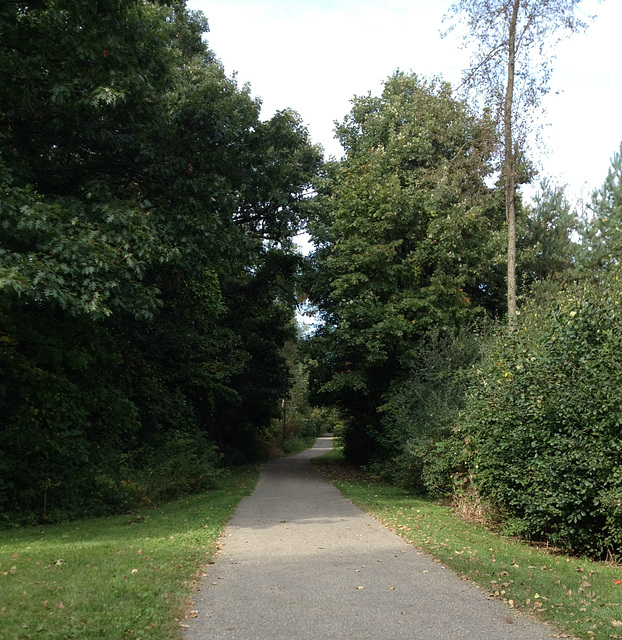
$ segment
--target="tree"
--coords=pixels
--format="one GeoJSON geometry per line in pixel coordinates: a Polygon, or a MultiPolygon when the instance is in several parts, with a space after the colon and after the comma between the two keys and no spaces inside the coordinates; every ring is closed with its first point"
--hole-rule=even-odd
{"type": "Polygon", "coordinates": [[[277,413],[289,381],[281,353],[294,312],[293,273],[298,267],[292,240],[300,224],[307,186],[321,159],[296,113],[286,109],[264,123],[259,119],[260,103],[226,74],[201,37],[208,27],[204,15],[187,11],[183,2],[55,0],[51,2],[0,3],[0,433],[0,520],[43,520],[123,508],[154,485],[154,478],[168,473],[164,495],[207,486],[217,444],[233,460],[256,454],[257,437],[277,413]]]}
{"type": "Polygon", "coordinates": [[[582,274],[598,278],[601,273],[619,264],[622,253],[622,143],[619,150],[614,154],[607,176],[601,188],[595,191],[588,206],[591,214],[583,223],[581,232],[582,238],[580,258],[579,262],[582,274]]]}
{"type": "Polygon", "coordinates": [[[518,243],[521,258],[518,262],[518,272],[525,290],[535,283],[559,283],[570,278],[576,265],[578,246],[572,236],[577,232],[578,222],[577,214],[571,208],[565,197],[563,188],[553,186],[547,179],[541,181],[539,190],[535,195],[531,204],[527,209],[527,216],[524,222],[524,230],[519,234],[518,243]]]}
{"type": "Polygon", "coordinates": [[[348,456],[359,463],[382,454],[382,428],[379,410],[390,387],[411,367],[417,344],[433,331],[452,332],[481,313],[497,313],[497,300],[487,296],[498,252],[494,240],[502,225],[494,194],[482,181],[488,172],[488,122],[473,117],[463,103],[453,99],[449,85],[398,72],[387,80],[381,96],[355,97],[351,112],[336,130],[346,152],[346,160],[329,164],[317,186],[316,214],[309,225],[317,250],[312,254],[307,289],[324,322],[310,341],[310,355],[317,363],[311,374],[312,391],[327,404],[340,407],[351,422],[346,433],[348,456]]]}
{"type": "Polygon", "coordinates": [[[517,306],[516,277],[516,219],[515,202],[520,163],[526,152],[526,142],[532,112],[538,106],[541,96],[548,91],[550,75],[551,48],[559,38],[558,34],[565,31],[574,32],[586,26],[575,14],[581,0],[458,0],[450,7],[449,16],[456,18],[463,14],[467,17],[469,32],[465,38],[467,42],[475,45],[472,66],[465,71],[464,86],[474,89],[487,107],[495,113],[499,129],[497,137],[505,192],[505,206],[508,231],[507,272],[507,303],[509,327],[514,327],[517,306]]]}

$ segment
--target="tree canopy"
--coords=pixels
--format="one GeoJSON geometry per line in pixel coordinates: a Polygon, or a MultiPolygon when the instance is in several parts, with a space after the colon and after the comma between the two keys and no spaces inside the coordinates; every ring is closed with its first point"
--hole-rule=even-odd
{"type": "Polygon", "coordinates": [[[176,0],[0,2],[0,526],[109,513],[211,487],[226,466],[273,455],[275,436],[315,435],[324,417],[339,427],[347,458],[411,488],[489,506],[510,531],[590,554],[619,557],[622,540],[619,425],[620,389],[620,282],[622,147],[584,217],[571,209],[561,188],[544,178],[531,203],[522,201],[515,184],[533,178],[523,141],[525,120],[548,83],[551,62],[543,48],[544,38],[583,26],[574,13],[581,0],[458,0],[451,11],[466,16],[477,54],[465,80],[480,88],[488,108],[440,80],[397,71],[386,80],[381,93],[353,97],[351,110],[335,128],[345,157],[323,163],[298,114],[287,108],[262,120],[259,100],[229,77],[205,41],[207,18],[176,0]],[[305,294],[320,321],[300,342],[294,311],[305,294]],[[294,237],[306,225],[315,249],[307,259],[296,251],[294,237]],[[509,311],[513,332],[502,324],[508,303],[520,298],[522,308],[509,311]],[[506,275],[521,284],[521,297],[506,288],[506,275]],[[331,410],[323,414],[307,407],[307,396],[331,410]]]}
{"type": "Polygon", "coordinates": [[[171,488],[207,483],[217,464],[214,447],[230,462],[261,455],[261,439],[288,391],[289,374],[281,353],[294,313],[293,273],[299,268],[291,240],[298,229],[307,186],[321,159],[296,113],[286,109],[265,122],[260,119],[260,103],[229,77],[202,39],[208,26],[203,14],[187,11],[183,2],[92,2],[58,1],[0,4],[0,404],[3,444],[0,454],[0,508],[3,518],[24,517],[47,521],[77,512],[100,512],[121,507],[146,491],[154,474],[169,460],[196,459],[196,452],[205,452],[198,470],[179,463],[169,476],[171,488]]]}
{"type": "Polygon", "coordinates": [[[349,445],[353,458],[363,460],[378,453],[379,408],[384,395],[410,365],[418,342],[435,330],[451,332],[483,313],[498,314],[496,242],[504,217],[493,192],[483,182],[489,171],[489,122],[475,118],[462,103],[453,98],[449,85],[398,72],[386,81],[382,95],[355,97],[351,112],[336,130],[346,152],[345,160],[327,165],[318,186],[317,214],[310,226],[316,247],[308,280],[310,297],[325,323],[312,339],[312,353],[317,365],[314,373],[316,393],[343,407],[353,421],[349,445]]]}

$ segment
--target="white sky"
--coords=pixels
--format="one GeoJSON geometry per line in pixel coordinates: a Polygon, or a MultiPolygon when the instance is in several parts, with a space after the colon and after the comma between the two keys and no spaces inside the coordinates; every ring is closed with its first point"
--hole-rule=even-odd
{"type": "MultiPolygon", "coordinates": [[[[352,95],[379,94],[384,80],[397,69],[425,76],[440,75],[457,86],[463,68],[468,65],[468,56],[454,39],[441,39],[442,19],[452,0],[187,0],[188,8],[205,12],[210,25],[209,45],[223,64],[228,76],[236,72],[239,84],[250,83],[252,94],[263,100],[262,117],[267,119],[277,110],[291,107],[301,114],[314,142],[323,145],[327,156],[341,157],[341,146],[333,137],[334,120],[341,121],[349,111],[352,95]]],[[[557,47],[550,93],[545,102],[546,109],[544,138],[548,150],[542,150],[542,174],[555,182],[569,185],[568,194],[573,201],[582,196],[588,199],[592,190],[602,185],[614,152],[619,149],[622,138],[622,0],[584,0],[580,6],[585,13],[596,17],[585,34],[575,34],[557,47]]]]}

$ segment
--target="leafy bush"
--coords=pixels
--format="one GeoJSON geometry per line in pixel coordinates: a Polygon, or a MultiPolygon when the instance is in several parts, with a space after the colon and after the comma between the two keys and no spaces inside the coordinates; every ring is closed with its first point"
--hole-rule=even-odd
{"type": "Polygon", "coordinates": [[[453,471],[459,471],[461,467],[471,475],[481,495],[505,513],[506,527],[509,532],[536,539],[546,539],[566,550],[598,556],[619,554],[622,540],[622,286],[618,274],[613,273],[602,277],[599,283],[576,284],[561,292],[547,306],[531,306],[521,315],[518,328],[509,336],[503,331],[491,343],[480,366],[473,372],[474,378],[465,409],[446,446],[445,461],[453,456],[453,471]]]}
{"type": "MultiPolygon", "coordinates": [[[[391,481],[413,489],[424,489],[426,482],[433,484],[438,481],[433,479],[439,472],[436,467],[439,443],[450,431],[464,402],[467,385],[466,373],[474,362],[480,358],[482,344],[487,330],[482,327],[478,329],[462,330],[455,336],[435,334],[421,347],[407,378],[392,391],[382,409],[384,416],[384,448],[393,452],[389,460],[378,463],[376,471],[381,470],[391,481]]],[[[440,468],[440,475],[445,478],[444,465],[440,468]]]]}
{"type": "Polygon", "coordinates": [[[217,481],[225,472],[220,466],[220,456],[216,446],[208,440],[204,434],[199,432],[177,430],[168,433],[157,447],[146,447],[138,453],[137,457],[142,459],[143,472],[135,474],[138,484],[144,484],[148,498],[153,501],[177,498],[183,495],[209,490],[215,486],[217,481]]]}

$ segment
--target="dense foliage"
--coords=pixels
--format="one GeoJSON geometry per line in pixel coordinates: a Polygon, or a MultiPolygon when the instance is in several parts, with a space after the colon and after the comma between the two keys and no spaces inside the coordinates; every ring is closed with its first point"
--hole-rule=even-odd
{"type": "Polygon", "coordinates": [[[259,102],[229,78],[201,38],[208,28],[203,14],[188,12],[181,1],[54,2],[0,3],[0,407],[0,521],[48,521],[79,513],[100,513],[129,506],[138,498],[209,487],[223,457],[228,462],[260,456],[262,435],[280,413],[281,399],[288,394],[290,376],[281,348],[292,332],[295,299],[291,277],[300,266],[292,249],[307,185],[320,159],[297,115],[287,110],[261,122],[259,102]]]}
{"type": "Polygon", "coordinates": [[[285,110],[262,122],[259,102],[229,77],[202,39],[207,21],[175,0],[91,2],[0,2],[0,524],[53,521],[80,514],[101,514],[211,486],[225,463],[245,462],[335,427],[344,439],[346,457],[412,489],[469,501],[514,533],[596,556],[622,556],[621,410],[622,296],[619,256],[622,245],[622,147],[583,220],[568,206],[562,190],[545,180],[530,206],[516,197],[519,313],[513,332],[504,324],[507,221],[502,183],[492,184],[495,123],[475,115],[446,83],[399,72],[387,79],[381,96],[358,96],[336,132],[346,155],[323,165],[296,113],[285,110]],[[305,341],[305,363],[299,351],[295,313],[299,276],[320,321],[305,341]],[[315,250],[307,260],[295,252],[293,238],[306,220],[315,250]],[[322,409],[308,407],[308,391],[322,409]]]}
{"type": "Polygon", "coordinates": [[[433,332],[451,333],[485,313],[496,315],[503,304],[499,250],[504,212],[496,192],[486,187],[488,141],[487,122],[475,120],[464,105],[453,98],[449,85],[398,72],[387,80],[381,97],[365,96],[354,99],[352,111],[337,131],[346,152],[345,160],[328,165],[318,187],[317,214],[310,225],[317,249],[312,258],[308,289],[324,323],[311,340],[310,353],[317,364],[312,371],[313,390],[321,401],[342,408],[348,423],[345,436],[347,457],[359,463],[386,457],[381,409],[391,388],[402,379],[416,360],[420,342],[433,332]]]}
{"type": "MultiPolygon", "coordinates": [[[[463,411],[456,416],[447,469],[465,475],[477,488],[480,495],[499,510],[509,531],[534,539],[546,539],[563,548],[599,556],[609,552],[618,554],[622,541],[622,490],[620,468],[622,445],[620,438],[622,395],[622,287],[617,273],[596,284],[584,283],[569,286],[545,304],[529,306],[523,310],[517,330],[510,335],[503,333],[488,343],[483,359],[474,371],[463,411]]],[[[443,456],[443,446],[434,454],[443,456]]]]}
{"type": "Polygon", "coordinates": [[[622,288],[616,250],[620,240],[616,195],[621,187],[615,171],[620,159],[617,153],[604,186],[596,192],[592,201],[593,217],[583,222],[581,245],[572,241],[571,233],[578,225],[559,193],[546,186],[535,200],[526,227],[525,243],[537,231],[537,241],[527,246],[523,272],[525,281],[535,276],[532,290],[519,316],[516,330],[509,333],[504,326],[480,325],[451,339],[428,341],[412,374],[387,403],[395,451],[384,464],[384,473],[407,486],[456,499],[463,510],[495,518],[509,532],[533,540],[545,540],[567,550],[599,557],[619,557],[622,546],[622,522],[620,518],[620,409],[622,405],[622,342],[622,288]],[[597,268],[588,268],[589,262],[605,256],[597,268]]]}

